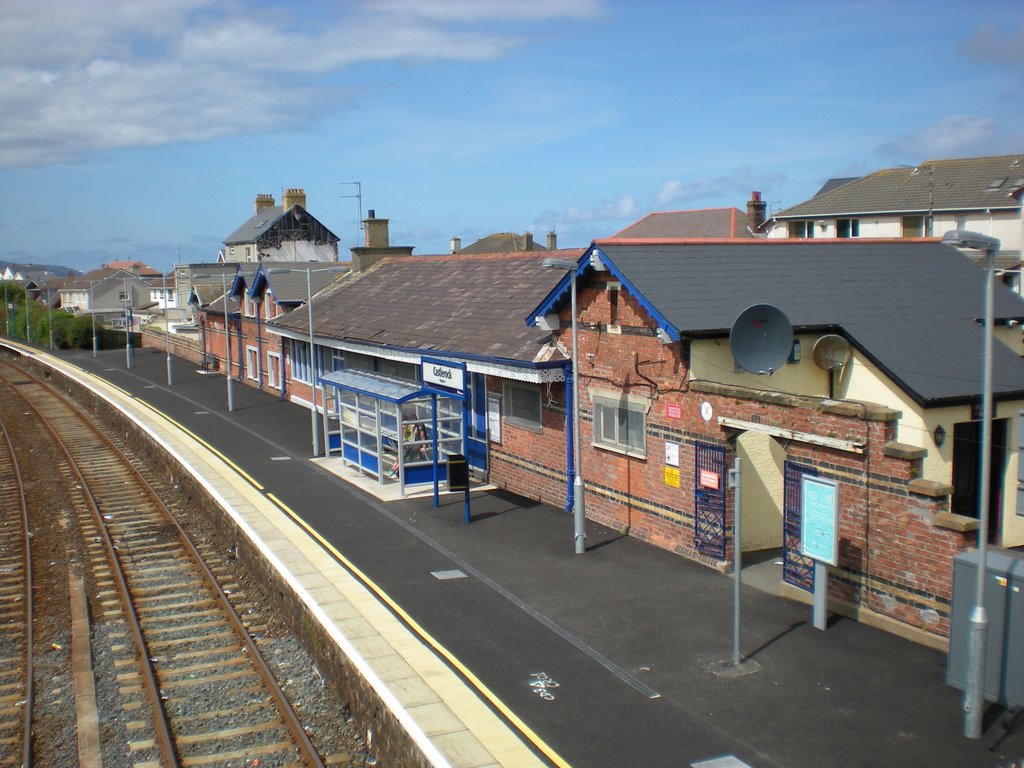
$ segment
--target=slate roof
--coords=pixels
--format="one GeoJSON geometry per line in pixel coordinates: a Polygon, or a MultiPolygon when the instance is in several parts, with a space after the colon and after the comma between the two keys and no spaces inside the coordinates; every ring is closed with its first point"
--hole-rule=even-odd
{"type": "MultiPolygon", "coordinates": [[[[540,356],[549,351],[550,333],[527,326],[522,319],[559,281],[563,273],[543,268],[540,263],[547,257],[579,259],[584,249],[504,254],[462,254],[431,256],[387,257],[361,273],[353,273],[324,290],[314,301],[314,323],[317,336],[411,350],[451,353],[471,358],[505,361],[519,365],[541,362],[540,356]]],[[[296,309],[267,325],[303,336],[309,334],[307,312],[296,309]]]]}
{"type": "Polygon", "coordinates": [[[327,234],[331,242],[336,242],[340,239],[335,235],[300,205],[294,204],[286,212],[282,206],[265,206],[255,213],[222,242],[226,245],[241,244],[254,242],[264,235],[287,213],[293,209],[297,209],[319,225],[327,234]]]}
{"type": "Polygon", "coordinates": [[[1024,185],[1024,154],[1003,156],[927,161],[913,168],[901,167],[884,169],[818,194],[811,199],[775,214],[774,218],[779,220],[820,216],[859,215],[885,213],[927,213],[929,209],[936,211],[958,211],[996,209],[1020,209],[1021,203],[1012,193],[1024,185]]]}
{"type": "Polygon", "coordinates": [[[545,247],[533,241],[531,248],[527,241],[526,236],[508,232],[491,234],[477,240],[462,249],[459,253],[470,254],[513,253],[525,253],[529,251],[547,251],[545,247]]]}
{"type": "Polygon", "coordinates": [[[653,212],[631,225],[616,233],[612,238],[621,239],[710,238],[753,238],[747,229],[748,224],[747,213],[734,208],[726,208],[661,212],[653,212]]]}
{"type": "MultiPolygon", "coordinates": [[[[797,330],[839,332],[922,406],[976,400],[981,390],[982,329],[984,272],[957,249],[933,242],[797,241],[759,240],[722,244],[617,245],[612,241],[599,241],[596,245],[611,261],[623,281],[676,337],[727,337],[735,318],[750,305],[766,303],[780,307],[797,330]]],[[[998,341],[993,352],[993,393],[1004,398],[1024,396],[1024,360],[998,341]]],[[[1024,299],[1000,283],[995,284],[994,319],[1024,321],[1024,299]]]]}
{"type": "Polygon", "coordinates": [[[277,305],[299,304],[306,302],[310,288],[314,296],[326,286],[343,276],[344,272],[327,272],[322,270],[330,268],[350,269],[350,262],[281,262],[263,261],[259,272],[252,282],[252,291],[261,290],[264,279],[277,305]],[[295,271],[268,274],[268,270],[287,269],[295,271]],[[308,287],[306,269],[310,270],[308,287]]]}

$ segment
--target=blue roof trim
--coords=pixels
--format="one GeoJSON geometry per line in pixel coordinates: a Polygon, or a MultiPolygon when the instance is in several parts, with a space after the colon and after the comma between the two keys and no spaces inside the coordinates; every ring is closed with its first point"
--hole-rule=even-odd
{"type": "MultiPolygon", "coordinates": [[[[596,271],[594,264],[595,260],[600,262],[603,267],[623,285],[657,323],[659,327],[665,330],[673,341],[680,341],[680,332],[635,286],[629,279],[596,244],[592,243],[578,262],[577,277],[581,277],[596,271]]],[[[549,314],[554,314],[565,302],[569,300],[571,273],[566,274],[526,320],[527,325],[535,328],[537,318],[549,314]]]]}

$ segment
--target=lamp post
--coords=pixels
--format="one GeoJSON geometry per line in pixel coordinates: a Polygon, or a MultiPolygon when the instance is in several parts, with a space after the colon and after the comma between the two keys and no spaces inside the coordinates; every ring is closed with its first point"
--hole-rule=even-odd
{"type": "Polygon", "coordinates": [[[571,321],[572,353],[571,360],[573,384],[573,456],[574,470],[573,493],[574,549],[576,554],[585,553],[585,518],[584,495],[585,490],[581,467],[579,397],[577,325],[577,294],[576,281],[579,265],[575,261],[547,257],[542,263],[543,268],[564,270],[571,275],[571,321]]]}
{"type": "MultiPolygon", "coordinates": [[[[233,386],[231,372],[232,365],[231,360],[230,325],[230,316],[228,304],[226,276],[226,272],[220,272],[222,284],[222,298],[224,310],[225,325],[226,359],[227,374],[226,378],[227,384],[227,397],[228,411],[233,412],[233,386]]],[[[215,276],[215,273],[194,273],[192,278],[206,278],[215,276]]]]}
{"type": "Polygon", "coordinates": [[[96,331],[96,327],[94,299],[94,293],[93,295],[95,281],[90,281],[89,298],[89,308],[91,316],[92,334],[92,347],[93,357],[97,357],[98,341],[96,331]]]}
{"type": "Polygon", "coordinates": [[[54,348],[52,318],[52,289],[48,286],[46,291],[47,301],[48,326],[49,346],[51,352],[54,348]]]}
{"type": "Polygon", "coordinates": [[[983,234],[957,229],[945,233],[940,242],[957,247],[986,251],[986,274],[984,297],[983,387],[982,398],[982,439],[980,463],[980,490],[978,504],[978,561],[976,582],[975,603],[969,620],[968,665],[963,701],[964,719],[964,737],[981,738],[987,632],[989,623],[985,606],[985,586],[986,582],[990,488],[992,404],[993,289],[995,256],[1000,247],[1000,240],[983,234]]]}
{"type": "Polygon", "coordinates": [[[316,388],[316,380],[317,368],[314,341],[313,306],[312,302],[311,275],[315,272],[344,272],[348,270],[343,267],[329,267],[314,269],[308,267],[304,270],[289,268],[274,268],[267,271],[268,275],[275,274],[305,271],[307,288],[307,306],[309,330],[310,370],[312,403],[311,412],[312,450],[314,456],[318,456],[320,452],[320,445],[316,388]]]}
{"type": "Polygon", "coordinates": [[[167,380],[168,387],[172,385],[172,361],[169,322],[169,312],[170,292],[168,291],[165,283],[163,287],[164,299],[165,329],[166,362],[167,380]]]}
{"type": "Polygon", "coordinates": [[[127,281],[127,276],[123,280],[124,312],[124,319],[126,331],[126,368],[130,369],[132,361],[131,336],[131,326],[129,310],[129,303],[127,281]]]}

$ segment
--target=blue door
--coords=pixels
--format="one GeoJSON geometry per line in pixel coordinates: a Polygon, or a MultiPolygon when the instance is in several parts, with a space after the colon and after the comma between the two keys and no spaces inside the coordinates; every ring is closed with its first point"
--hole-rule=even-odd
{"type": "Polygon", "coordinates": [[[694,499],[694,534],[695,548],[702,554],[721,560],[725,559],[725,547],[726,543],[725,528],[726,493],[725,488],[725,447],[698,442],[695,446],[694,499]]]}

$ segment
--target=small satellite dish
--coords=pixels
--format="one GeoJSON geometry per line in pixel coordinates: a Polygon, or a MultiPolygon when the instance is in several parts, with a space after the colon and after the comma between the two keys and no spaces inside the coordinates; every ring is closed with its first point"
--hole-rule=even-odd
{"type": "Polygon", "coordinates": [[[749,372],[759,374],[771,374],[784,364],[791,352],[793,344],[793,336],[792,325],[784,313],[774,305],[758,304],[745,309],[736,319],[730,333],[730,348],[735,361],[740,367],[749,372]]]}
{"type": "Polygon", "coordinates": [[[818,339],[813,348],[813,360],[819,368],[830,371],[844,367],[849,361],[851,350],[849,342],[841,336],[834,334],[828,334],[818,339]]]}

